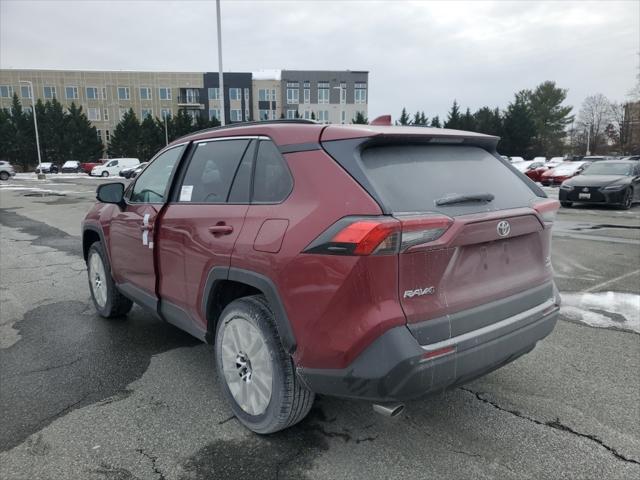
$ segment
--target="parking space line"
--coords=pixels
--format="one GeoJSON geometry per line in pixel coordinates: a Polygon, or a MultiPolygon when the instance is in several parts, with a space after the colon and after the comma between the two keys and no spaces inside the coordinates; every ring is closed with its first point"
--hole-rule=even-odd
{"type": "Polygon", "coordinates": [[[609,280],[588,288],[583,291],[585,293],[592,292],[607,286],[613,283],[615,283],[629,277],[640,273],[640,269],[630,272],[609,280]]]}

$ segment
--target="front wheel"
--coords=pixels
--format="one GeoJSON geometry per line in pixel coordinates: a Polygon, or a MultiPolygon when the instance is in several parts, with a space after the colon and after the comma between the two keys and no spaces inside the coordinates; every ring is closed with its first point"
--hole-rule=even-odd
{"type": "Polygon", "coordinates": [[[109,172],[108,171],[104,171],[101,173],[101,177],[107,177],[109,176],[109,172]]]}
{"type": "Polygon", "coordinates": [[[571,207],[573,203],[571,202],[565,201],[561,201],[563,202],[560,202],[562,207],[569,208],[571,207]]]}
{"type": "Polygon", "coordinates": [[[254,432],[261,434],[273,433],[296,424],[306,416],[312,405],[315,397],[314,393],[306,389],[297,377],[291,357],[283,349],[275,324],[274,315],[264,296],[256,295],[235,300],[226,307],[220,317],[217,328],[215,346],[215,353],[218,376],[225,395],[230,404],[232,411],[241,423],[254,432]]]}
{"type": "Polygon", "coordinates": [[[2,171],[4,172],[0,172],[0,180],[5,181],[7,181],[8,180],[10,176],[8,172],[2,171]]]}
{"type": "Polygon", "coordinates": [[[97,312],[102,316],[106,318],[112,318],[126,315],[131,309],[133,305],[132,301],[121,294],[117,289],[111,275],[107,257],[101,242],[95,242],[90,247],[87,259],[88,276],[92,299],[97,312]]]}

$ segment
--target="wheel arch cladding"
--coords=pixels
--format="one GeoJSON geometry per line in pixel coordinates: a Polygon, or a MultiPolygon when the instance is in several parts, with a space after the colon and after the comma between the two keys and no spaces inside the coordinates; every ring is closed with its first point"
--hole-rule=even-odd
{"type": "Polygon", "coordinates": [[[89,250],[92,244],[99,241],[106,247],[102,233],[97,228],[93,227],[85,227],[84,231],[83,229],[82,242],[83,255],[85,262],[88,257],[89,250]]]}
{"type": "Polygon", "coordinates": [[[220,307],[217,301],[223,296],[222,292],[232,284],[239,286],[244,286],[248,289],[242,294],[229,297],[231,301],[242,296],[257,294],[263,294],[274,312],[276,325],[281,342],[286,352],[293,355],[297,345],[287,314],[276,286],[271,279],[259,273],[237,268],[213,267],[208,274],[203,294],[201,308],[207,319],[207,341],[211,344],[214,340],[215,330],[219,316],[224,306],[220,307]]]}

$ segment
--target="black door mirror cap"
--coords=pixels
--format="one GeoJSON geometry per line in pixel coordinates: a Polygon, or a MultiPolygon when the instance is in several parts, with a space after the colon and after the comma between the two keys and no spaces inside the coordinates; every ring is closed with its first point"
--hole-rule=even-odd
{"type": "Polygon", "coordinates": [[[103,203],[115,204],[123,208],[125,204],[124,199],[124,184],[117,182],[112,182],[101,185],[97,188],[96,197],[97,200],[103,203]]]}

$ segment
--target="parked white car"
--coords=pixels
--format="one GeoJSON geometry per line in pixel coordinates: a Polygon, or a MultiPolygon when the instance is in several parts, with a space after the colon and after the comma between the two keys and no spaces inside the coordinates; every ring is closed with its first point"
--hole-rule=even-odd
{"type": "Polygon", "coordinates": [[[523,162],[525,161],[523,157],[515,156],[511,156],[510,158],[512,163],[523,162]]]}
{"type": "Polygon", "coordinates": [[[139,159],[135,158],[120,158],[118,159],[111,159],[105,164],[94,167],[91,172],[91,176],[98,176],[103,177],[114,176],[118,176],[121,170],[139,165],[140,163],[139,159]]]}
{"type": "Polygon", "coordinates": [[[516,161],[512,162],[512,166],[517,169],[522,173],[526,172],[529,167],[529,166],[534,162],[530,160],[526,161],[522,160],[520,161],[516,161]]]}

